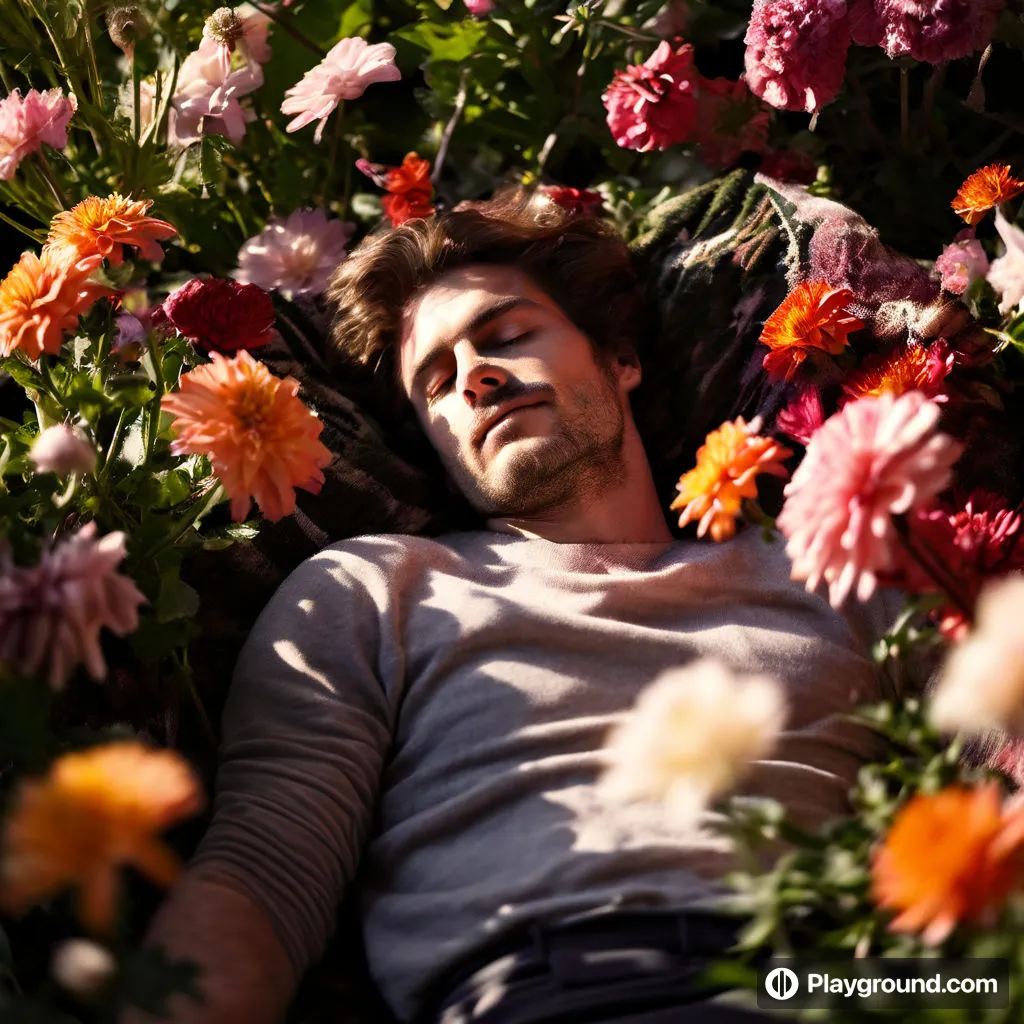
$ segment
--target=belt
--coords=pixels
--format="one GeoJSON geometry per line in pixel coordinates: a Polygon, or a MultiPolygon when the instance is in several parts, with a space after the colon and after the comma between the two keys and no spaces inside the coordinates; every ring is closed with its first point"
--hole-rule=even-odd
{"type": "Polygon", "coordinates": [[[711,911],[652,908],[597,910],[551,921],[527,923],[475,951],[434,982],[428,990],[418,1022],[433,1022],[474,976],[499,959],[515,955],[523,961],[515,966],[525,973],[550,972],[563,988],[611,982],[618,976],[635,976],[636,964],[642,961],[653,971],[674,969],[683,960],[699,960],[722,956],[736,943],[743,920],[711,911]],[[617,961],[616,950],[630,955],[617,961]]]}

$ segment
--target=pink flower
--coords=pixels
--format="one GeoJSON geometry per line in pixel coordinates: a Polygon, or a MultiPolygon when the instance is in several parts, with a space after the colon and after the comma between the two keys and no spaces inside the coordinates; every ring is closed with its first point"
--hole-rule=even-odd
{"type": "Polygon", "coordinates": [[[971,229],[966,229],[958,234],[952,243],[944,247],[943,251],[935,263],[935,268],[940,274],[943,289],[954,294],[962,294],[975,281],[985,276],[989,270],[989,262],[981,243],[975,238],[971,229]]]}
{"type": "Polygon", "coordinates": [[[607,123],[619,147],[645,152],[655,149],[662,150],[689,140],[694,127],[696,118],[695,88],[699,74],[693,64],[693,47],[685,44],[674,51],[667,41],[662,41],[645,63],[616,71],[613,81],[602,97],[607,113],[607,123]]]}
{"type": "Polygon", "coordinates": [[[667,39],[683,34],[690,19],[689,0],[672,0],[669,4],[661,13],[645,23],[642,27],[656,36],[667,39]]]}
{"type": "Polygon", "coordinates": [[[205,36],[198,49],[189,55],[181,65],[174,101],[175,116],[174,133],[178,142],[186,145],[198,141],[204,135],[216,134],[225,136],[238,146],[244,137],[247,123],[255,119],[255,113],[241,106],[240,100],[264,83],[260,64],[250,61],[233,71],[231,55],[226,47],[205,36]]]}
{"type": "Polygon", "coordinates": [[[733,81],[723,78],[701,80],[697,95],[697,119],[694,133],[705,161],[712,166],[726,168],[734,164],[745,151],[765,152],[771,115],[762,102],[752,95],[744,79],[733,81]]]}
{"type": "Polygon", "coordinates": [[[814,181],[817,173],[817,164],[814,158],[808,154],[797,150],[777,150],[766,153],[760,164],[760,174],[764,176],[790,182],[809,184],[814,181]]]}
{"type": "Polygon", "coordinates": [[[63,149],[67,144],[67,125],[77,106],[77,100],[73,94],[66,97],[58,87],[42,92],[30,89],[23,98],[17,88],[0,101],[0,180],[11,180],[19,163],[26,157],[39,150],[44,143],[54,149],[63,149]]]}
{"type": "Polygon", "coordinates": [[[286,131],[293,132],[319,119],[314,138],[315,143],[320,143],[327,119],[341,101],[355,99],[361,96],[370,84],[400,80],[401,74],[395,63],[396,48],[388,43],[369,44],[359,36],[343,39],[331,49],[321,63],[306,73],[301,81],[287,90],[281,108],[282,113],[298,115],[286,127],[286,131]]]}
{"type": "Polygon", "coordinates": [[[1024,231],[1007,221],[1001,211],[996,209],[995,226],[1005,246],[1005,253],[993,261],[987,275],[987,280],[1001,296],[999,311],[1004,314],[1010,313],[1019,307],[1024,299],[1024,231]]]}
{"type": "Polygon", "coordinates": [[[802,390],[776,417],[776,428],[783,433],[806,446],[814,434],[824,425],[825,419],[822,401],[819,390],[811,385],[802,390]]]}
{"type": "Polygon", "coordinates": [[[267,42],[268,34],[272,21],[270,17],[248,3],[244,3],[234,10],[242,23],[243,35],[242,41],[247,49],[249,58],[259,64],[265,64],[272,58],[272,51],[267,42]]]}
{"type": "Polygon", "coordinates": [[[494,3],[490,0],[465,0],[465,5],[470,14],[476,17],[483,17],[488,15],[494,11],[494,3]]]}
{"type": "Polygon", "coordinates": [[[72,473],[88,473],[94,469],[96,462],[96,452],[92,445],[78,433],[65,425],[61,424],[46,428],[39,434],[30,451],[29,457],[38,472],[51,472],[61,476],[66,476],[72,473]]]}
{"type": "Polygon", "coordinates": [[[335,219],[329,219],[323,209],[296,210],[286,218],[272,218],[262,232],[246,241],[238,253],[239,268],[233,275],[238,282],[255,284],[266,290],[276,290],[289,299],[296,295],[316,296],[322,292],[329,277],[346,255],[346,246],[354,230],[354,225],[335,219]]]}
{"type": "Polygon", "coordinates": [[[557,206],[561,207],[573,215],[594,216],[601,216],[607,212],[604,206],[604,198],[602,194],[596,191],[563,186],[541,185],[538,190],[557,206]]]}
{"type": "Polygon", "coordinates": [[[792,561],[793,579],[806,579],[808,590],[814,590],[823,578],[828,584],[830,604],[839,608],[852,590],[861,602],[872,596],[879,573],[891,573],[899,563],[899,540],[891,517],[911,511],[947,488],[953,465],[962,452],[962,445],[937,430],[939,407],[915,390],[896,396],[887,394],[850,403],[832,417],[812,436],[804,459],[785,488],[786,501],[776,525],[788,539],[787,552],[792,561]]]}
{"type": "Polygon", "coordinates": [[[61,689],[76,666],[83,663],[93,679],[102,680],[108,671],[98,637],[104,627],[121,636],[129,635],[138,627],[138,608],[146,599],[131,579],[115,571],[126,555],[124,533],[115,532],[96,539],[96,523],[89,523],[43,554],[38,564],[29,568],[13,566],[7,558],[0,563],[0,660],[22,676],[45,675],[54,689],[61,689]]]}
{"type": "Polygon", "coordinates": [[[889,57],[909,56],[918,61],[935,64],[962,57],[986,47],[991,40],[999,13],[1005,0],[880,0],[852,0],[849,18],[853,41],[860,45],[871,46],[881,45],[889,57]]]}
{"type": "Polygon", "coordinates": [[[846,56],[850,40],[845,0],[756,0],[745,40],[746,81],[755,94],[776,108],[816,113],[836,96],[843,82],[846,56]]]}

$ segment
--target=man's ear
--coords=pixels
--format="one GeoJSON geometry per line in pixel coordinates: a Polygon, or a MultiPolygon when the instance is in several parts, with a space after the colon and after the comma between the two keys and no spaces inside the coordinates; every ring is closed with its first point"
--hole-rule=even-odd
{"type": "Polygon", "coordinates": [[[638,354],[634,346],[630,344],[624,344],[617,349],[612,359],[612,365],[620,386],[628,393],[632,391],[640,384],[642,377],[642,371],[638,354]]]}

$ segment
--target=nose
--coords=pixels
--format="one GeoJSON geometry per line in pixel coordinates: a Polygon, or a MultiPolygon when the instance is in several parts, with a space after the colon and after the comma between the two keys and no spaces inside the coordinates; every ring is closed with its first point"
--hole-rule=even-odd
{"type": "Polygon", "coordinates": [[[459,391],[471,408],[476,408],[488,393],[506,384],[509,378],[507,371],[485,356],[467,355],[461,362],[458,372],[457,382],[459,391]]]}

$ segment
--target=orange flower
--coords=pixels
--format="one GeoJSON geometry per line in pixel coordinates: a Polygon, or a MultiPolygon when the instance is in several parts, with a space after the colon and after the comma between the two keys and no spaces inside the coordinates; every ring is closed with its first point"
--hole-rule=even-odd
{"type": "Polygon", "coordinates": [[[57,214],[53,219],[47,243],[62,259],[74,262],[96,255],[109,259],[113,266],[121,265],[124,258],[123,246],[139,248],[142,257],[154,261],[162,260],[164,253],[158,241],[176,236],[177,230],[167,222],[145,215],[153,202],[124,198],[116,193],[104,199],[91,195],[70,210],[57,214]]]}
{"type": "Polygon", "coordinates": [[[83,925],[92,932],[109,933],[116,914],[119,866],[132,866],[158,885],[169,886],[181,867],[175,853],[156,837],[159,832],[202,809],[203,799],[199,784],[190,767],[175,752],[150,749],[135,741],[123,741],[62,756],[42,779],[23,783],[16,796],[4,832],[0,882],[1,902],[13,913],[24,913],[30,906],[70,888],[77,889],[76,911],[83,925]]]}
{"type": "Polygon", "coordinates": [[[927,397],[942,400],[943,381],[954,365],[954,357],[946,343],[942,339],[930,347],[921,345],[909,345],[882,356],[869,356],[858,370],[842,383],[843,392],[852,399],[879,396],[886,393],[900,395],[911,390],[921,390],[927,397]]]}
{"type": "Polygon", "coordinates": [[[422,159],[413,151],[405,155],[402,165],[388,169],[383,185],[390,194],[382,199],[382,207],[394,227],[411,219],[429,217],[435,210],[431,202],[433,186],[430,180],[431,164],[422,159]]]}
{"type": "Polygon", "coordinates": [[[213,351],[212,362],[183,375],[179,392],[163,398],[163,409],[176,417],[172,425],[179,437],[171,445],[173,454],[195,453],[209,455],[214,471],[231,499],[231,513],[236,522],[245,518],[254,497],[265,516],[273,522],[295,511],[295,487],[317,494],[325,479],[321,469],[331,461],[331,453],[318,439],[322,429],[321,421],[298,399],[299,381],[274,377],[267,368],[243,349],[231,359],[213,351]]]}
{"type": "Polygon", "coordinates": [[[810,281],[799,284],[765,322],[760,339],[771,351],[764,357],[763,366],[773,378],[791,380],[810,349],[817,349],[833,355],[839,354],[849,344],[847,334],[862,328],[864,324],[844,308],[855,296],[847,289],[835,289],[823,281],[810,281]]]}
{"type": "Polygon", "coordinates": [[[678,495],[670,506],[672,510],[683,509],[679,522],[680,528],[693,521],[699,521],[698,536],[703,537],[709,528],[713,539],[718,543],[734,536],[743,498],[757,498],[756,476],[761,472],[786,477],[787,471],[781,463],[794,453],[773,439],[756,435],[756,421],[748,425],[741,417],[722,425],[707,435],[705,444],[698,450],[696,467],[682,476],[677,485],[678,495]]]}
{"type": "Polygon", "coordinates": [[[22,350],[31,360],[37,360],[43,352],[54,356],[60,351],[64,333],[77,325],[78,318],[99,298],[114,294],[110,289],[87,279],[103,259],[99,256],[91,257],[74,265],[55,258],[53,251],[44,246],[40,257],[27,251],[0,284],[0,356],[7,357],[17,350],[22,350]]]}
{"type": "Polygon", "coordinates": [[[972,174],[964,181],[951,204],[954,212],[972,226],[978,224],[988,212],[997,206],[1009,201],[1024,192],[1024,180],[1012,178],[1010,165],[1000,164],[992,164],[980,169],[972,174]]]}
{"type": "Polygon", "coordinates": [[[961,921],[983,921],[999,910],[1010,893],[1024,881],[1024,805],[1014,800],[1003,806],[998,783],[989,783],[972,788],[953,785],[933,795],[917,795],[899,812],[881,848],[877,850],[873,860],[873,898],[880,907],[901,911],[889,926],[892,931],[920,933],[929,946],[942,942],[961,921]]]}

